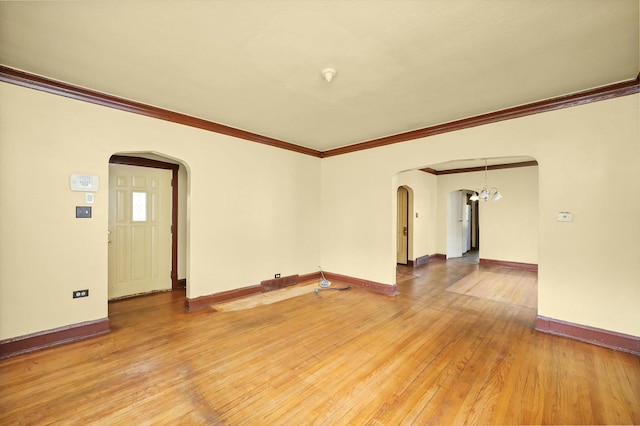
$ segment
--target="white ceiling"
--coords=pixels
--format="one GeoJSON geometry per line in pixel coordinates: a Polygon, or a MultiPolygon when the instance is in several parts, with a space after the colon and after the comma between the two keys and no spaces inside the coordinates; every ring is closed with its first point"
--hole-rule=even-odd
{"type": "Polygon", "coordinates": [[[634,78],[640,69],[639,0],[458,0],[386,1],[373,0],[309,1],[145,1],[0,2],[0,64],[72,84],[212,121],[322,151],[634,78]],[[330,84],[323,80],[320,71],[327,66],[337,69],[337,76],[330,84]]]}

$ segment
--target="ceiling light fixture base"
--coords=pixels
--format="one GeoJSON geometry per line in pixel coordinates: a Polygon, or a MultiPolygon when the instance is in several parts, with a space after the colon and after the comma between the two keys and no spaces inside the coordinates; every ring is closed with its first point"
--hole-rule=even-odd
{"type": "Polygon", "coordinates": [[[331,68],[326,68],[321,71],[321,73],[324,78],[328,83],[331,82],[336,75],[337,73],[335,69],[331,68]]]}

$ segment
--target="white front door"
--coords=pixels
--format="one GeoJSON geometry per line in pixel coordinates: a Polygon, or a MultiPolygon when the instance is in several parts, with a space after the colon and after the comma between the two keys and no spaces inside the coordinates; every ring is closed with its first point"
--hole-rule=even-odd
{"type": "Polygon", "coordinates": [[[171,290],[171,222],[172,192],[171,188],[172,170],[114,164],[110,164],[109,181],[109,288],[108,295],[109,299],[161,290],[171,290]]]}

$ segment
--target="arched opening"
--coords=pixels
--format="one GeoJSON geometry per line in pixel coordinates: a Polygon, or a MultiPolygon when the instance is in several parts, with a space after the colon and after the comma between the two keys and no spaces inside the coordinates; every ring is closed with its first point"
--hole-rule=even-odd
{"type": "MultiPolygon", "coordinates": [[[[442,259],[451,259],[452,261],[438,264],[438,268],[448,264],[454,269],[465,271],[468,263],[480,264],[480,268],[468,269],[491,275],[491,267],[502,267],[509,279],[520,275],[511,272],[518,269],[531,282],[532,291],[512,292],[523,299],[515,302],[536,307],[538,256],[538,201],[539,183],[538,164],[532,157],[520,156],[470,160],[459,160],[433,164],[421,169],[399,172],[396,179],[397,186],[410,184],[415,192],[414,267],[442,259]],[[490,196],[473,200],[477,192],[479,196],[486,185],[490,196]],[[496,188],[504,198],[495,197],[496,188]]],[[[510,280],[489,280],[482,285],[512,285],[510,280]]],[[[502,291],[491,288],[485,293],[494,296],[502,291]]],[[[469,290],[451,287],[451,291],[469,290]]],[[[406,277],[396,276],[397,283],[406,277]]],[[[407,279],[412,279],[419,274],[415,273],[407,279]]]]}
{"type": "Polygon", "coordinates": [[[165,291],[184,289],[187,284],[187,203],[188,173],[186,165],[178,159],[152,152],[115,153],[109,160],[109,205],[108,296],[109,300],[165,291]]]}

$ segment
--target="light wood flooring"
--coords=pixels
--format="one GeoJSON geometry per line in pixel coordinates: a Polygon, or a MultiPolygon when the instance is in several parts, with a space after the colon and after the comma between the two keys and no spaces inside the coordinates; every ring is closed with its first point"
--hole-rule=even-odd
{"type": "Polygon", "coordinates": [[[474,271],[450,286],[446,288],[446,291],[498,301],[535,309],[537,308],[537,274],[522,270],[503,268],[496,268],[488,271],[486,267],[474,271]]]}
{"type": "MultiPolygon", "coordinates": [[[[435,261],[415,269],[399,268],[399,295],[391,297],[356,289],[340,292],[310,293],[250,309],[228,312],[207,311],[184,313],[184,292],[164,293],[110,303],[109,310],[113,331],[106,335],[0,361],[0,424],[128,424],[297,425],[552,424],[640,424],[640,357],[534,331],[536,310],[503,289],[514,283],[514,271],[501,268],[481,268],[471,263],[435,261]],[[502,292],[500,298],[491,293],[490,281],[502,292]],[[489,272],[489,280],[478,279],[478,272],[489,272]]],[[[535,273],[525,272],[523,281],[535,282],[535,273]]]]}

